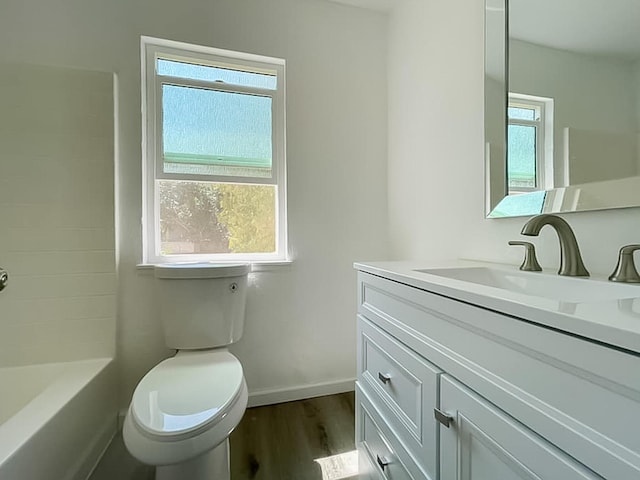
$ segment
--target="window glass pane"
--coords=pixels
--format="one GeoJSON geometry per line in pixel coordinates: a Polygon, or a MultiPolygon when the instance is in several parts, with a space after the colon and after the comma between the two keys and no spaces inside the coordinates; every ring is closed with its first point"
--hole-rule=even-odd
{"type": "Polygon", "coordinates": [[[274,253],[276,249],[276,186],[270,185],[222,184],[224,183],[167,181],[159,180],[157,184],[160,203],[160,255],[197,254],[251,253],[274,253]]]}
{"type": "Polygon", "coordinates": [[[536,187],[536,127],[532,126],[512,125],[508,125],[508,149],[507,170],[508,186],[509,190],[528,189],[532,189],[536,187]]]}
{"type": "Polygon", "coordinates": [[[537,120],[537,109],[533,108],[520,107],[508,106],[508,117],[512,119],[537,120]]]}
{"type": "Polygon", "coordinates": [[[272,99],[267,97],[164,84],[162,88],[164,172],[177,173],[263,177],[272,177],[272,99]]]}
{"type": "Polygon", "coordinates": [[[157,59],[157,74],[189,79],[220,82],[235,85],[275,90],[277,87],[277,77],[275,73],[271,74],[257,73],[218,67],[186,63],[162,59],[157,59]]]}

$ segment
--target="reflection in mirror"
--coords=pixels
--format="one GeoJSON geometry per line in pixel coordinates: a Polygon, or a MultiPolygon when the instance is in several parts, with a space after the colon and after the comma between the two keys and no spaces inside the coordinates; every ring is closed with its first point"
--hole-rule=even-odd
{"type": "Polygon", "coordinates": [[[486,206],[489,217],[498,217],[636,206],[640,205],[640,44],[640,0],[537,0],[486,0],[485,125],[486,206]]]}

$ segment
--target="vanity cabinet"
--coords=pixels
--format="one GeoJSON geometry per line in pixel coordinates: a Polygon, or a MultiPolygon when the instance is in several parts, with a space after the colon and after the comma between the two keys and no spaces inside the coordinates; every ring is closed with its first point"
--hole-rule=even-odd
{"type": "Polygon", "coordinates": [[[356,435],[362,478],[432,480],[590,479],[630,480],[640,478],[640,355],[593,340],[568,334],[450,298],[361,270],[358,275],[358,376],[356,384],[356,435]]]}

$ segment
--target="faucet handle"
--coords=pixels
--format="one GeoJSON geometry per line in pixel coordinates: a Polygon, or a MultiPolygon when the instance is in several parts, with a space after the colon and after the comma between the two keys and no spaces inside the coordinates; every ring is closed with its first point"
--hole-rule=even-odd
{"type": "Polygon", "coordinates": [[[622,247],[619,252],[618,261],[614,272],[609,276],[609,280],[614,282],[633,283],[640,283],[640,276],[637,272],[634,261],[633,254],[636,250],[640,250],[640,244],[630,244],[622,247]]]}
{"type": "Polygon", "coordinates": [[[532,243],[523,241],[509,241],[508,244],[512,246],[521,246],[525,247],[525,254],[524,259],[522,264],[519,268],[524,271],[543,271],[537,260],[535,252],[535,247],[532,243]]]}
{"type": "Polygon", "coordinates": [[[8,274],[1,266],[0,268],[0,291],[1,291],[7,286],[8,282],[9,279],[8,274]]]}

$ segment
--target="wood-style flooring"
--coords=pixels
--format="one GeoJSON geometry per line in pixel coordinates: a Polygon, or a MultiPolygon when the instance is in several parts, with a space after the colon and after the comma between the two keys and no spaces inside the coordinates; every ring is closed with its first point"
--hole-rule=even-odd
{"type": "MultiPolygon", "coordinates": [[[[231,465],[231,480],[344,480],[357,478],[357,458],[354,451],[354,393],[341,394],[248,409],[239,425],[230,437],[231,465]]],[[[119,435],[114,440],[89,480],[151,480],[155,477],[153,468],[139,463],[128,454],[119,435]]]]}

